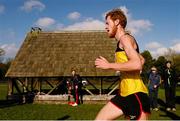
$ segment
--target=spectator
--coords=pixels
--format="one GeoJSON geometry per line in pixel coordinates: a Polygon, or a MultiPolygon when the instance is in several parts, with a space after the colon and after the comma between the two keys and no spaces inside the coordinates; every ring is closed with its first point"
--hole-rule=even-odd
{"type": "Polygon", "coordinates": [[[158,105],[157,101],[158,95],[158,88],[161,82],[161,78],[157,71],[157,68],[153,66],[151,69],[151,72],[149,76],[149,80],[148,85],[149,93],[150,103],[151,109],[156,110],[154,111],[158,111],[158,105]]]}
{"type": "Polygon", "coordinates": [[[165,66],[166,66],[163,73],[163,79],[165,91],[166,105],[166,110],[168,111],[173,110],[171,111],[176,111],[175,103],[175,99],[176,95],[175,97],[176,83],[176,73],[174,69],[173,67],[172,69],[171,62],[172,61],[167,61],[165,66]]]}
{"type": "Polygon", "coordinates": [[[72,87],[72,92],[74,99],[75,103],[72,104],[72,106],[76,106],[81,103],[82,104],[83,103],[82,98],[82,80],[79,74],[76,74],[76,70],[74,69],[72,69],[71,83],[72,87]]]}

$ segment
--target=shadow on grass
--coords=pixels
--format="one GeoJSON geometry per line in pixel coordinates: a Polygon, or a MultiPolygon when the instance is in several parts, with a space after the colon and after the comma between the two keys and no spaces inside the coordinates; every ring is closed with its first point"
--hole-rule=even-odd
{"type": "Polygon", "coordinates": [[[71,116],[68,115],[66,115],[62,117],[57,119],[58,120],[66,120],[71,116]]]}
{"type": "Polygon", "coordinates": [[[176,103],[179,104],[180,104],[180,96],[176,96],[176,103]]]}
{"type": "Polygon", "coordinates": [[[20,105],[28,103],[33,103],[33,102],[35,95],[30,93],[26,93],[28,94],[16,94],[7,96],[7,100],[0,100],[0,108],[4,108],[13,106],[20,105]]]}
{"type": "Polygon", "coordinates": [[[0,100],[0,108],[4,108],[18,105],[21,104],[19,102],[12,100],[0,100]]]}
{"type": "MultiPolygon", "coordinates": [[[[166,113],[166,115],[161,115],[159,116],[165,117],[169,117],[173,120],[179,120],[180,118],[180,117],[172,112],[168,111],[166,111],[166,105],[164,101],[160,99],[158,99],[158,104],[163,107],[160,108],[160,110],[166,113]]],[[[176,100],[177,102],[177,97],[176,100]]]]}
{"type": "Polygon", "coordinates": [[[159,116],[165,117],[169,117],[173,120],[179,120],[180,118],[179,116],[169,111],[165,111],[167,110],[165,108],[161,108],[159,109],[167,114],[165,115],[161,115],[159,116]]]}
{"type": "Polygon", "coordinates": [[[163,107],[165,108],[166,106],[165,102],[161,99],[158,99],[158,104],[163,107]]]}

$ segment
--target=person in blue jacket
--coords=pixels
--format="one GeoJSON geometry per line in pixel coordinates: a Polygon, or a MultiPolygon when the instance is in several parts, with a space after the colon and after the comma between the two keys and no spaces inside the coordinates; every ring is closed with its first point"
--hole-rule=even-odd
{"type": "Polygon", "coordinates": [[[148,87],[149,91],[150,104],[151,108],[152,109],[156,111],[158,111],[158,101],[157,103],[158,95],[158,88],[161,82],[161,76],[158,74],[157,69],[154,65],[151,69],[151,71],[149,77],[148,87]]]}

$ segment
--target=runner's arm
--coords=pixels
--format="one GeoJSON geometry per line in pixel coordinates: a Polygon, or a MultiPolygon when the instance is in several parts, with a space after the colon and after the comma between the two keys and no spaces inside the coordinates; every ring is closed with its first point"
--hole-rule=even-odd
{"type": "Polygon", "coordinates": [[[133,47],[133,45],[131,39],[125,36],[121,41],[122,44],[128,58],[128,61],[123,63],[109,63],[105,58],[101,56],[98,58],[97,58],[95,62],[96,68],[107,69],[112,69],[118,71],[138,71],[142,70],[142,63],[144,63],[141,59],[140,55],[139,54],[133,47]]]}

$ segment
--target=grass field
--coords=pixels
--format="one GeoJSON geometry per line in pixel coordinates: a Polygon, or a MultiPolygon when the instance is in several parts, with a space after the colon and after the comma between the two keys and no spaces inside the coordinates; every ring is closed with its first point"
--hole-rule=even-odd
{"type": "MultiPolygon", "coordinates": [[[[102,108],[104,104],[86,104],[80,105],[76,107],[72,107],[68,105],[64,104],[59,105],[53,104],[22,104],[24,105],[13,103],[6,101],[7,88],[7,84],[5,83],[1,84],[0,82],[0,120],[93,120],[95,117],[98,111],[102,108]]],[[[158,112],[154,111],[151,112],[150,119],[153,120],[175,120],[180,119],[180,106],[179,101],[176,105],[177,111],[175,112],[169,112],[165,111],[164,106],[164,90],[160,88],[159,93],[159,98],[160,98],[159,102],[160,106],[160,110],[158,112]]],[[[178,92],[176,94],[179,100],[180,94],[180,88],[178,87],[176,92],[178,92]]],[[[120,117],[119,120],[124,119],[124,117],[120,117]]]]}

